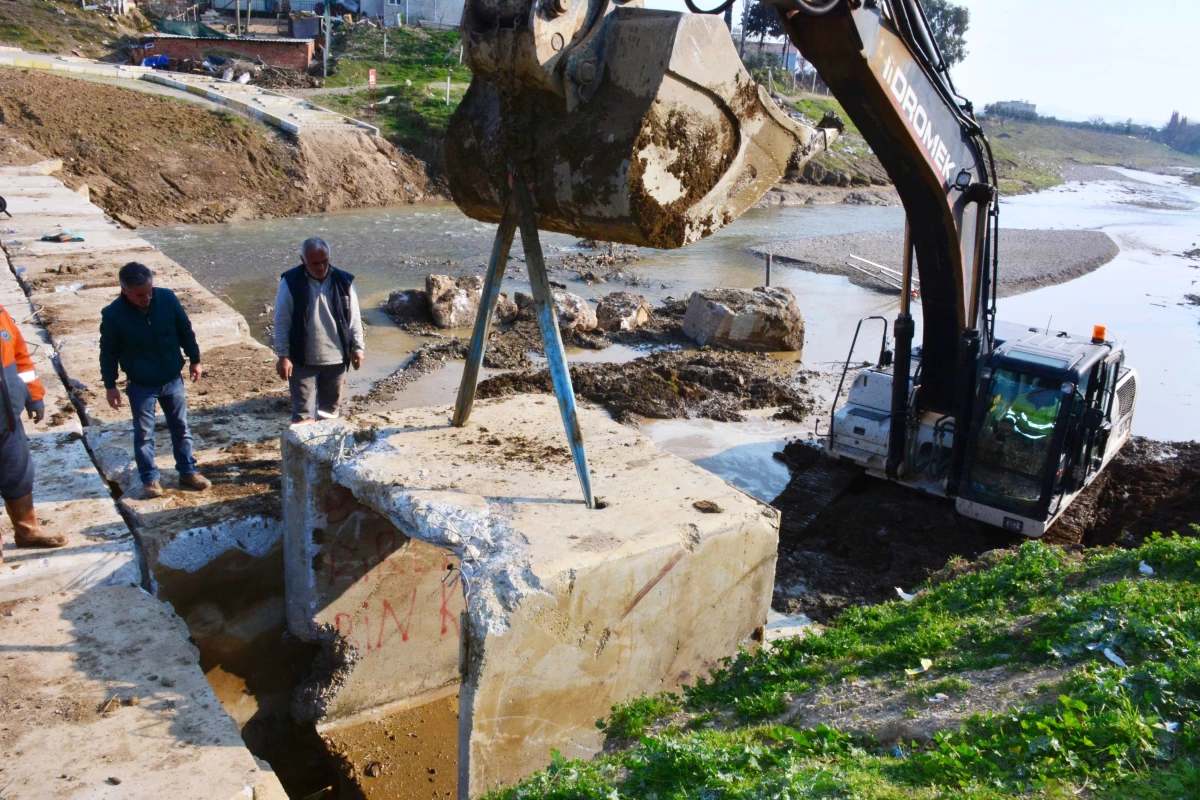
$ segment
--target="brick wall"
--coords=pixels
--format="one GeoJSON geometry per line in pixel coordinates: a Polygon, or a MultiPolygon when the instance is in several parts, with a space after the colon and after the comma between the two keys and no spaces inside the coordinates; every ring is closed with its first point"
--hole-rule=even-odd
{"type": "Polygon", "coordinates": [[[154,42],[154,46],[143,55],[164,55],[170,58],[202,61],[208,53],[226,54],[237,53],[252,61],[257,57],[267,64],[305,70],[313,57],[314,45],[312,41],[296,41],[261,39],[228,39],[165,37],[154,36],[145,40],[154,42]]]}

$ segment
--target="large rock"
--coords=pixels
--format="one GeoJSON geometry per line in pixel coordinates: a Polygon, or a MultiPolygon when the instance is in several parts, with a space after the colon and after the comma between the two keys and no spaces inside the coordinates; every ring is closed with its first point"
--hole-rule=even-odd
{"type": "Polygon", "coordinates": [[[651,307],[645,297],[628,292],[612,292],[599,300],[596,312],[598,326],[605,331],[616,331],[633,330],[645,324],[649,319],[651,307]]]}
{"type": "MultiPolygon", "coordinates": [[[[559,289],[552,289],[552,295],[554,300],[560,330],[565,331],[574,330],[584,332],[595,330],[598,324],[596,311],[591,308],[583,298],[559,289]]],[[[524,292],[516,292],[515,300],[522,316],[536,318],[536,313],[532,296],[524,292]]]]}
{"type": "Polygon", "coordinates": [[[426,279],[426,292],[431,312],[435,325],[440,328],[467,328],[473,326],[477,314],[483,286],[483,278],[479,276],[467,276],[455,278],[450,276],[430,274],[426,279]]]}
{"type": "Polygon", "coordinates": [[[759,287],[752,290],[738,289],[717,289],[698,291],[691,295],[683,324],[683,332],[699,344],[754,351],[802,351],[804,337],[804,322],[795,299],[789,289],[774,287],[759,287]]]}
{"type": "Polygon", "coordinates": [[[517,317],[519,313],[519,309],[517,303],[509,299],[506,293],[501,293],[498,298],[496,307],[493,316],[493,322],[508,323],[513,322],[517,317]]]}
{"type": "Polygon", "coordinates": [[[403,320],[425,320],[429,318],[430,306],[427,293],[419,289],[404,289],[391,292],[385,306],[386,313],[395,318],[403,320]]]}

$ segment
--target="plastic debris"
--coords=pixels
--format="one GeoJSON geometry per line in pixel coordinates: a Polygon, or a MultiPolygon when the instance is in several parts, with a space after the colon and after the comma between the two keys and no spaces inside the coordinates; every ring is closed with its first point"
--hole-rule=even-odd
{"type": "Polygon", "coordinates": [[[921,666],[919,669],[906,669],[905,672],[907,676],[914,676],[926,672],[933,666],[933,661],[927,658],[922,658],[920,662],[921,666]]]}
{"type": "Polygon", "coordinates": [[[926,590],[921,590],[915,593],[910,594],[905,592],[899,587],[894,587],[897,594],[904,602],[910,602],[926,594],[926,590]]]}
{"type": "Polygon", "coordinates": [[[1143,560],[1139,562],[1138,570],[1141,574],[1150,576],[1155,575],[1155,570],[1143,560]]]}
{"type": "Polygon", "coordinates": [[[1153,727],[1163,730],[1169,733],[1173,733],[1177,731],[1179,727],[1179,722],[1172,722],[1162,721],[1153,725],[1153,727]]]}
{"type": "Polygon", "coordinates": [[[1106,658],[1118,667],[1125,668],[1127,667],[1126,663],[1110,648],[1106,648],[1102,651],[1106,658]]]}
{"type": "Polygon", "coordinates": [[[948,695],[940,692],[929,698],[928,697],[928,702],[933,703],[942,703],[947,701],[950,699],[948,695]]]}
{"type": "Polygon", "coordinates": [[[70,230],[65,229],[58,233],[46,234],[41,237],[41,241],[52,242],[80,242],[84,241],[84,237],[79,235],[72,234],[70,230]]]}

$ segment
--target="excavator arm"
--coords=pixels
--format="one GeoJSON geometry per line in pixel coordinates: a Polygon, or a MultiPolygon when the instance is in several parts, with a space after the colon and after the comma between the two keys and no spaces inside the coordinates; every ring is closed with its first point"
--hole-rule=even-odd
{"type": "MultiPolygon", "coordinates": [[[[873,150],[896,187],[904,206],[921,286],[924,326],[919,408],[953,415],[963,407],[962,387],[973,384],[969,361],[990,347],[994,238],[995,182],[985,138],[967,103],[958,101],[916,0],[827,0],[819,5],[803,0],[777,0],[776,4],[788,36],[805,59],[812,63],[873,150]]],[[[897,322],[898,356],[903,356],[903,322],[897,322]]],[[[897,375],[908,365],[897,364],[897,375]]]]}

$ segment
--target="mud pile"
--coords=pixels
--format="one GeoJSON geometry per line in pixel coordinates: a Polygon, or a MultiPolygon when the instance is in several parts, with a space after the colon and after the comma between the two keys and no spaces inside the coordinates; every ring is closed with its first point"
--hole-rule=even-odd
{"type": "MultiPolygon", "coordinates": [[[[802,478],[823,457],[819,450],[798,441],[787,446],[781,455],[794,473],[791,483],[771,504],[782,512],[774,607],[784,613],[804,613],[818,621],[827,621],[848,606],[872,604],[896,598],[896,586],[908,591],[927,579],[972,568],[970,563],[989,550],[1018,547],[1025,539],[957,515],[953,503],[865,476],[858,477],[847,490],[806,525],[810,499],[802,478]]],[[[1116,545],[1134,547],[1155,532],[1197,535],[1193,525],[1200,521],[1200,443],[1161,443],[1136,436],[1047,533],[1044,540],[1067,547],[1116,545]]]]}
{"type": "MultiPolygon", "coordinates": [[[[794,365],[764,356],[721,352],[689,352],[665,351],[622,364],[606,363],[571,367],[571,375],[576,395],[605,407],[618,421],[629,422],[639,418],[706,418],[722,421],[742,421],[742,411],[781,406],[780,418],[797,419],[807,415],[815,402],[812,394],[805,386],[809,379],[805,373],[795,373],[794,365]]],[[[551,393],[553,389],[548,370],[502,374],[481,382],[478,391],[480,397],[497,397],[530,392],[551,393]]]]}
{"type": "Polygon", "coordinates": [[[302,214],[371,205],[391,205],[423,199],[426,189],[423,164],[384,141],[361,133],[340,137],[303,138],[298,145],[279,134],[239,118],[121,88],[30,71],[0,71],[0,138],[11,143],[0,156],[21,160],[27,150],[64,160],[63,181],[72,189],[87,185],[92,201],[127,226],[174,222],[205,223],[302,214]]]}

